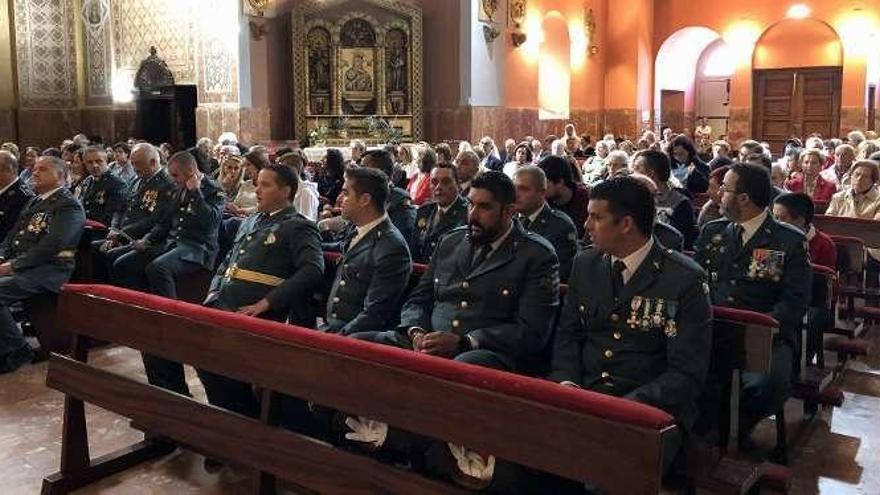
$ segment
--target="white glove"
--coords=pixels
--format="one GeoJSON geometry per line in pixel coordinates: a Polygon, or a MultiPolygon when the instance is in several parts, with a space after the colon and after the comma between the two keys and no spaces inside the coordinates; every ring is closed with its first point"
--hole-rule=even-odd
{"type": "Polygon", "coordinates": [[[353,431],[345,433],[345,438],[349,440],[372,444],[376,448],[381,447],[385,442],[388,432],[388,424],[361,417],[355,418],[350,416],[345,419],[346,426],[353,431]]]}
{"type": "Polygon", "coordinates": [[[470,477],[478,479],[482,481],[490,481],[493,477],[495,465],[495,457],[491,455],[485,459],[475,451],[468,449],[464,447],[448,443],[448,446],[453,456],[456,460],[459,470],[464,474],[470,477]]]}

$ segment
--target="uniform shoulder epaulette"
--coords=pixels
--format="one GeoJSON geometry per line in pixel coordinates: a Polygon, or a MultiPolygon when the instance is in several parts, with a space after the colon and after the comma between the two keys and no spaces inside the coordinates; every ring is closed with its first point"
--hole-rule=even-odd
{"type": "Polygon", "coordinates": [[[703,272],[703,268],[692,258],[682,253],[670,248],[664,248],[662,249],[664,257],[670,262],[674,263],[684,268],[697,272],[703,272]]]}
{"type": "Polygon", "coordinates": [[[720,218],[706,223],[703,227],[703,229],[720,230],[727,227],[731,222],[728,218],[720,218]]]}
{"type": "Polygon", "coordinates": [[[556,251],[553,245],[546,239],[542,236],[533,232],[529,231],[524,231],[523,236],[524,238],[532,241],[540,246],[545,249],[555,254],[556,251]]]}
{"type": "Polygon", "coordinates": [[[785,236],[792,236],[790,237],[797,242],[805,241],[805,235],[802,231],[795,227],[790,225],[783,222],[776,221],[771,223],[771,229],[776,228],[778,233],[780,233],[785,236]]]}

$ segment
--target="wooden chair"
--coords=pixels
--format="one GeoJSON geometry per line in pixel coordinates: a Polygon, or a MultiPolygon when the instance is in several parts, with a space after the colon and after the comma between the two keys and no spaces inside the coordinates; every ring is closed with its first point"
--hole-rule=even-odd
{"type": "Polygon", "coordinates": [[[642,494],[659,493],[664,447],[677,428],[671,415],[646,405],[544,381],[185,303],[109,286],[67,286],[59,299],[59,324],[76,336],[73,357],[52,356],[46,384],[65,393],[61,470],[44,480],[43,494],[67,493],[169,451],[169,444],[151,437],[127,448],[92,460],[86,432],[85,401],[129,418],[151,433],[210,456],[254,469],[254,493],[273,494],[277,477],[307,491],[326,493],[466,493],[459,488],[340,449],[276,426],[272,404],[277,394],[291,395],[314,403],[376,419],[410,431],[464,445],[532,468],[594,485],[605,492],[642,494]],[[263,412],[259,419],[250,419],[88,364],[84,338],[102,339],[244,381],[263,389],[263,412]],[[499,421],[477,421],[473,418],[504,418],[499,421]]]}

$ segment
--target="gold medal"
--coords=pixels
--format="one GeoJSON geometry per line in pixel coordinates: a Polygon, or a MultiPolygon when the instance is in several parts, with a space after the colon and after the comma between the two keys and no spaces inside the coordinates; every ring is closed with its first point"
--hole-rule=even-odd
{"type": "Polygon", "coordinates": [[[665,333],[667,337],[672,338],[677,337],[677,329],[676,322],[671,319],[666,322],[665,329],[665,333]]]}
{"type": "Polygon", "coordinates": [[[656,303],[652,320],[653,327],[657,328],[661,328],[663,324],[664,319],[663,315],[664,307],[664,299],[659,299],[656,303]]]}
{"type": "Polygon", "coordinates": [[[627,324],[631,327],[629,328],[635,329],[638,324],[639,319],[638,315],[638,311],[643,301],[642,297],[638,296],[634,296],[632,299],[630,304],[631,308],[631,312],[629,317],[627,320],[627,324]]]}

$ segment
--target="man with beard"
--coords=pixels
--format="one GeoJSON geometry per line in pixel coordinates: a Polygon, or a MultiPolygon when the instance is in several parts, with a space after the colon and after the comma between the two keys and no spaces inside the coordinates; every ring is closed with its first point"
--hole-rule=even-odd
{"type": "Polygon", "coordinates": [[[440,239],[451,230],[467,224],[468,209],[467,200],[459,195],[457,179],[457,170],[452,164],[442,163],[432,170],[430,179],[433,200],[420,206],[417,212],[413,254],[414,261],[421,263],[428,263],[440,239]]]}
{"type": "MultiPolygon", "coordinates": [[[[559,265],[552,245],[539,235],[527,231],[514,220],[516,193],[512,180],[501,172],[488,170],[473,180],[469,196],[468,226],[454,230],[441,240],[426,272],[404,306],[400,325],[391,331],[354,334],[355,338],[405,348],[421,353],[492,368],[527,373],[535,369],[536,362],[549,344],[554,318],[559,302],[559,265]]],[[[493,478],[494,456],[484,457],[460,446],[449,444],[435,444],[430,457],[437,459],[438,470],[469,486],[487,485],[493,478]],[[470,470],[468,460],[479,456],[480,469],[470,470]]],[[[411,444],[388,435],[388,426],[365,418],[348,418],[346,423],[351,431],[346,437],[378,449],[389,438],[389,449],[414,451],[411,444]]]]}
{"type": "Polygon", "coordinates": [[[721,212],[727,217],[706,224],[696,243],[695,259],[708,272],[713,304],[751,310],[768,314],[780,323],[779,333],[774,337],[771,374],[744,373],[742,377],[740,439],[748,446],[750,433],[761,419],[779,410],[789,395],[798,334],[808,305],[812,277],[804,234],[796,229],[775,220],[768,210],[773,189],[767,171],[756,165],[737,163],[725,174],[721,187],[721,212]]]}

